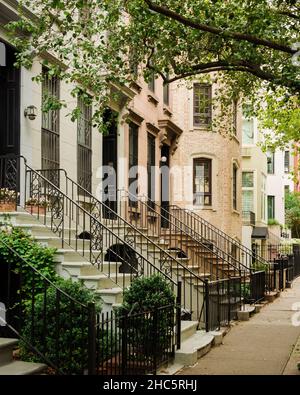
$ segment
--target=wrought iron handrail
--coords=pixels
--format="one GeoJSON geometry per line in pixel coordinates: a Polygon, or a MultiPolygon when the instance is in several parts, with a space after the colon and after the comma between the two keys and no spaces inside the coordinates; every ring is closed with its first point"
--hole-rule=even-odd
{"type": "MultiPolygon", "coordinates": [[[[199,246],[208,250],[215,256],[222,261],[223,260],[234,273],[232,276],[229,272],[226,278],[231,278],[236,276],[236,269],[241,278],[243,286],[245,287],[247,282],[253,278],[259,276],[262,270],[256,270],[253,268],[246,266],[236,258],[220,248],[218,245],[210,245],[209,241],[196,231],[188,224],[182,222],[178,217],[174,216],[171,212],[144,196],[140,197],[132,194],[128,191],[121,191],[126,193],[126,201],[133,199],[137,204],[138,210],[142,206],[151,213],[152,212],[161,219],[153,226],[155,233],[161,234],[161,227],[163,222],[169,230],[166,234],[172,237],[172,231],[174,230],[180,234],[181,238],[180,246],[185,243],[182,240],[184,234],[195,243],[199,246]]],[[[259,299],[262,299],[263,296],[260,295],[259,299]]],[[[269,264],[267,269],[269,273],[269,264]]],[[[141,211],[145,211],[143,207],[141,211]]],[[[143,217],[142,213],[141,217],[143,217]]]]}
{"type": "MultiPolygon", "coordinates": [[[[162,274],[170,281],[171,279],[173,288],[176,288],[179,281],[183,278],[182,287],[182,308],[193,311],[199,321],[202,319],[199,315],[203,304],[203,292],[205,281],[186,266],[177,258],[171,255],[171,253],[165,250],[157,243],[127,221],[107,205],[97,199],[90,193],[69,177],[64,169],[41,169],[35,171],[45,179],[48,179],[41,174],[54,173],[62,173],[66,179],[65,185],[59,177],[59,181],[65,188],[71,202],[75,203],[76,200],[85,206],[89,205],[89,209],[83,210],[85,215],[89,215],[102,227],[113,233],[118,243],[123,244],[129,248],[156,271],[162,274]],[[110,226],[105,225],[103,212],[109,215],[110,226]]],[[[125,263],[130,265],[130,260],[133,256],[129,256],[125,263]]],[[[79,203],[76,203],[76,207],[81,207],[79,203]]],[[[122,260],[122,256],[118,255],[119,259],[122,260]]],[[[148,273],[140,273],[143,275],[148,273]]]]}
{"type": "MultiPolygon", "coordinates": [[[[233,269],[244,270],[248,272],[252,272],[254,270],[251,268],[246,266],[236,258],[227,252],[223,250],[216,245],[210,245],[209,240],[204,238],[190,226],[184,223],[177,217],[171,213],[171,212],[144,196],[142,196],[137,202],[146,207],[148,211],[153,212],[157,215],[161,217],[162,221],[172,226],[175,226],[177,230],[186,235],[190,237],[193,241],[220,258],[225,260],[233,269]],[[170,218],[174,221],[176,222],[171,222],[170,218]],[[235,266],[231,261],[237,264],[235,266]]],[[[126,191],[127,197],[138,198],[129,192],[126,191]]]]}
{"type": "MultiPolygon", "coordinates": [[[[56,324],[63,321],[60,316],[60,302],[62,295],[68,303],[73,306],[77,305],[85,316],[88,317],[88,306],[81,302],[75,299],[33,266],[26,258],[22,256],[2,239],[0,243],[18,258],[20,267],[16,270],[9,261],[7,263],[8,267],[7,276],[7,286],[11,287],[11,277],[13,271],[20,276],[20,289],[17,293],[17,300],[12,300],[12,290],[8,287],[7,298],[5,305],[7,316],[5,322],[0,326],[8,328],[10,334],[18,337],[26,346],[26,347],[47,365],[53,369],[58,374],[67,374],[64,371],[64,366],[59,366],[59,359],[56,354],[55,361],[45,355],[48,353],[51,355],[55,354],[54,350],[47,349],[46,342],[44,346],[44,350],[40,350],[34,343],[39,343],[40,339],[36,340],[34,329],[36,325],[35,300],[38,295],[43,298],[43,320],[55,319],[56,324]],[[56,294],[58,303],[57,308],[57,314],[47,317],[47,288],[54,288],[56,294]],[[31,285],[30,296],[24,294],[22,287],[24,281],[23,277],[30,280],[31,285]],[[30,323],[30,338],[26,337],[22,330],[24,323],[30,323]],[[29,306],[28,301],[30,301],[31,309],[28,313],[25,306],[29,306]]],[[[45,326],[44,331],[44,336],[47,337],[47,330],[45,326]]],[[[59,336],[59,331],[57,331],[55,336],[59,336]]]]}
{"type": "MultiPolygon", "coordinates": [[[[57,234],[58,233],[61,238],[63,248],[65,243],[78,252],[81,243],[75,235],[76,241],[72,245],[72,233],[70,228],[67,229],[68,235],[66,239],[64,234],[67,216],[67,224],[71,226],[75,221],[76,231],[77,234],[79,229],[83,232],[87,232],[91,235],[91,239],[82,239],[82,248],[81,255],[88,258],[89,262],[93,264],[97,264],[99,269],[103,267],[103,261],[102,257],[103,249],[103,242],[107,235],[110,243],[114,242],[123,243],[129,249],[133,247],[127,242],[123,240],[120,236],[103,223],[79,204],[69,197],[45,177],[37,171],[26,165],[26,171],[30,178],[29,182],[30,188],[30,199],[36,199],[38,204],[44,202],[45,198],[50,200],[50,210],[51,214],[50,221],[50,226],[52,231],[57,234]],[[35,190],[34,181],[38,181],[37,190],[35,190]],[[86,252],[85,241],[88,241],[87,255],[86,252]],[[79,222],[81,219],[81,227],[79,222]],[[97,255],[94,255],[93,250],[97,255]]],[[[117,262],[121,262],[129,266],[129,273],[123,273],[122,280],[124,288],[124,274],[130,274],[132,281],[133,275],[159,273],[176,288],[176,283],[173,279],[137,251],[134,252],[138,257],[141,273],[133,266],[128,257],[127,259],[122,256],[116,251],[114,251],[115,257],[119,259],[117,262]],[[147,268],[147,273],[145,273],[145,265],[147,268]]],[[[112,279],[116,284],[120,285],[117,271],[108,270],[108,277],[112,279]]],[[[47,223],[47,211],[42,214],[38,213],[38,217],[44,219],[45,226],[47,223]]],[[[116,261],[112,261],[108,258],[107,262],[112,265],[116,261]]]]}
{"type": "Polygon", "coordinates": [[[217,238],[213,240],[219,244],[218,236],[224,243],[228,242],[230,246],[234,248],[236,247],[242,252],[238,257],[242,258],[242,253],[245,254],[247,258],[244,264],[246,266],[252,264],[253,260],[269,267],[269,263],[266,259],[252,251],[247,247],[245,246],[239,241],[233,238],[218,228],[201,217],[197,214],[187,209],[184,209],[176,205],[171,205],[170,208],[180,212],[184,214],[185,218],[188,217],[193,225],[197,224],[194,229],[198,229],[198,233],[201,234],[201,233],[208,234],[210,232],[217,235],[217,238]],[[210,231],[199,231],[199,229],[203,229],[204,226],[210,231]]]}

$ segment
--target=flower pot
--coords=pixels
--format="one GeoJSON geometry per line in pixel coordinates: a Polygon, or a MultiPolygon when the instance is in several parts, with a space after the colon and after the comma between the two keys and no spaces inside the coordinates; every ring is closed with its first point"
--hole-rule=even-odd
{"type": "Polygon", "coordinates": [[[26,205],[26,210],[30,212],[32,214],[34,214],[45,215],[46,211],[46,207],[45,206],[31,205],[26,205]]]}
{"type": "Polygon", "coordinates": [[[16,211],[16,203],[9,202],[11,203],[0,203],[0,212],[12,212],[16,211]]]}

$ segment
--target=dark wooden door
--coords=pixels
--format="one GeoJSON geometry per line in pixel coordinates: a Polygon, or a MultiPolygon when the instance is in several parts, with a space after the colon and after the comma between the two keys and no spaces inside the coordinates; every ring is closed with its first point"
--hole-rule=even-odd
{"type": "Polygon", "coordinates": [[[113,214],[117,212],[118,201],[117,192],[117,173],[118,169],[117,162],[117,114],[110,109],[105,112],[104,117],[104,121],[107,125],[107,133],[103,137],[103,181],[104,185],[103,192],[103,202],[112,210],[105,210],[104,208],[103,214],[104,218],[113,219],[115,218],[115,214],[113,214]]]}
{"type": "MultiPolygon", "coordinates": [[[[14,49],[7,45],[5,45],[6,59],[5,66],[0,66],[0,156],[15,155],[20,155],[20,71],[14,67],[15,58],[14,49]]],[[[2,158],[0,160],[0,187],[12,190],[19,191],[19,160],[15,158],[6,159],[2,158]]]]}
{"type": "Polygon", "coordinates": [[[161,161],[161,201],[162,215],[163,217],[161,222],[161,226],[164,228],[169,228],[169,205],[170,207],[169,198],[170,193],[169,186],[169,177],[170,147],[166,145],[163,145],[161,149],[161,159],[165,159],[161,161]]]}
{"type": "Polygon", "coordinates": [[[20,155],[20,70],[13,66],[15,61],[14,49],[7,45],[6,46],[6,67],[0,66],[0,155],[13,154],[20,155]]]}

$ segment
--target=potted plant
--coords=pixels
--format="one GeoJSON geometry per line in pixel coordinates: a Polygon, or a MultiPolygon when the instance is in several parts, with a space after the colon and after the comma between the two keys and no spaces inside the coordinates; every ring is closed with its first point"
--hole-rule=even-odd
{"type": "Polygon", "coordinates": [[[17,198],[19,194],[15,190],[11,190],[7,188],[0,188],[0,211],[5,212],[9,212],[16,211],[17,199],[17,198]]]}
{"type": "Polygon", "coordinates": [[[48,207],[48,203],[45,198],[38,199],[34,198],[30,198],[30,199],[26,201],[26,210],[27,210],[32,214],[36,214],[45,215],[47,207],[48,207]]]}

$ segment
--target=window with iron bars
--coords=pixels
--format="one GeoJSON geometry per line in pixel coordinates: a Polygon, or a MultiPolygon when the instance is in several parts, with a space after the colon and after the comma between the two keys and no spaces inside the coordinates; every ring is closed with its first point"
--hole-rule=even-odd
{"type": "MultiPolygon", "coordinates": [[[[78,98],[78,107],[80,110],[80,115],[78,119],[77,126],[77,177],[78,183],[81,187],[91,193],[92,173],[92,106],[83,101],[81,98],[78,98]]],[[[83,191],[79,191],[79,192],[83,193],[83,191]]]]}
{"type": "Polygon", "coordinates": [[[128,183],[129,181],[129,193],[130,191],[129,200],[129,207],[137,207],[137,201],[136,196],[138,192],[137,187],[138,176],[137,172],[138,160],[138,129],[139,129],[137,125],[131,122],[129,126],[129,174],[130,172],[128,183]]]}
{"type": "MultiPolygon", "coordinates": [[[[41,161],[42,169],[49,170],[44,174],[50,181],[56,185],[59,185],[59,173],[55,170],[60,168],[60,159],[59,122],[59,109],[52,109],[47,111],[43,111],[42,116],[41,150],[41,161]]],[[[60,80],[55,76],[49,76],[49,70],[45,67],[43,67],[42,72],[43,76],[42,89],[42,106],[43,110],[46,102],[50,100],[55,102],[59,102],[60,92],[60,80]]]]}

